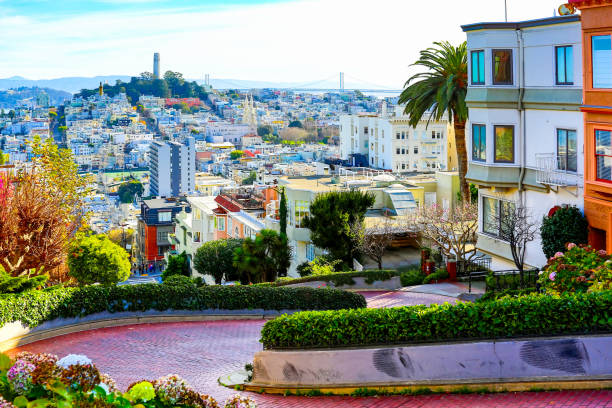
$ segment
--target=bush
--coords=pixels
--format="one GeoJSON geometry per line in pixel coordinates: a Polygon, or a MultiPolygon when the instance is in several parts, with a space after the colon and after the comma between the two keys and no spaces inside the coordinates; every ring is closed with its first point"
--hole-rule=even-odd
{"type": "Polygon", "coordinates": [[[395,276],[400,276],[399,272],[392,270],[365,270],[367,271],[341,272],[323,275],[310,275],[305,277],[292,279],[282,278],[272,283],[265,284],[268,286],[283,286],[308,282],[318,281],[331,282],[336,286],[347,285],[355,285],[354,277],[360,277],[366,278],[365,281],[367,284],[371,284],[377,281],[384,281],[389,280],[395,276]]]}
{"type": "Polygon", "coordinates": [[[196,288],[185,285],[142,284],[138,285],[108,286],[93,285],[78,288],[68,287],[56,287],[50,290],[30,291],[23,294],[9,294],[0,296],[0,326],[17,321],[32,327],[56,318],[83,317],[94,313],[105,312],[114,313],[127,311],[140,312],[154,309],[159,311],[172,310],[198,310],[215,309],[230,310],[253,309],[276,310],[316,310],[361,308],[367,305],[362,295],[341,290],[302,288],[275,288],[251,286],[207,286],[196,288]]]}
{"type": "Polygon", "coordinates": [[[195,281],[188,277],[183,275],[172,275],[163,280],[163,284],[165,285],[182,286],[189,286],[196,287],[197,285],[195,281]]]}
{"type": "Polygon", "coordinates": [[[550,292],[556,293],[569,292],[601,291],[612,289],[612,258],[603,250],[598,251],[588,246],[579,246],[573,243],[568,243],[566,253],[559,252],[549,259],[545,267],[538,280],[541,286],[550,292]]]}
{"type": "Polygon", "coordinates": [[[555,253],[564,251],[566,243],[587,244],[588,236],[588,222],[580,210],[576,207],[556,207],[546,216],[543,219],[540,231],[542,242],[542,249],[547,258],[553,257],[555,253]]]}
{"type": "Polygon", "coordinates": [[[521,276],[519,273],[505,274],[496,274],[490,270],[485,278],[486,286],[486,291],[513,290],[518,290],[523,288],[528,285],[530,286],[534,286],[537,279],[538,270],[525,270],[523,273],[522,283],[521,280],[521,276]]]}
{"type": "Polygon", "coordinates": [[[532,295],[516,298],[505,298],[490,302],[435,305],[376,309],[362,309],[321,312],[302,312],[291,315],[284,315],[268,322],[263,327],[261,341],[266,349],[281,348],[320,348],[382,345],[421,342],[443,342],[467,339],[496,339],[523,336],[545,336],[612,332],[612,318],[609,313],[612,308],[612,291],[604,292],[558,296],[532,295]]]}
{"type": "Polygon", "coordinates": [[[401,283],[403,287],[419,285],[423,284],[425,278],[425,274],[419,268],[415,268],[402,273],[400,276],[401,283]]]}
{"type": "Polygon", "coordinates": [[[219,240],[209,241],[202,244],[198,249],[194,258],[194,267],[200,274],[212,276],[217,284],[221,284],[223,280],[229,281],[240,280],[240,275],[233,263],[234,251],[242,245],[242,240],[238,239],[223,239],[219,240]]]}
{"type": "Polygon", "coordinates": [[[184,250],[181,254],[177,255],[170,255],[168,259],[168,264],[162,274],[162,281],[164,281],[171,276],[179,275],[188,277],[191,275],[188,262],[187,255],[184,250]]]}
{"type": "Polygon", "coordinates": [[[68,260],[69,274],[77,280],[80,285],[98,283],[105,285],[109,285],[124,281],[129,278],[131,266],[128,253],[122,248],[114,243],[105,235],[78,236],[71,244],[68,253],[68,260]]]}
{"type": "Polygon", "coordinates": [[[429,275],[425,276],[424,281],[423,279],[423,284],[427,284],[441,280],[447,279],[449,278],[449,274],[446,268],[440,268],[434,272],[429,275]]]}
{"type": "Polygon", "coordinates": [[[328,256],[323,256],[319,257],[316,257],[313,261],[309,262],[305,262],[297,266],[297,270],[301,277],[312,276],[310,275],[316,276],[327,275],[335,273],[337,270],[336,268],[342,264],[342,260],[334,260],[328,256]]]}
{"type": "Polygon", "coordinates": [[[37,275],[35,271],[32,274],[33,276],[28,275],[13,277],[11,277],[0,264],[0,293],[20,293],[25,291],[42,287],[48,279],[48,275],[37,275]]]}
{"type": "Polygon", "coordinates": [[[492,291],[487,292],[480,298],[475,301],[477,302],[486,302],[495,300],[500,299],[506,297],[518,297],[533,294],[537,292],[537,290],[534,286],[530,288],[520,289],[508,289],[496,292],[492,291]]]}

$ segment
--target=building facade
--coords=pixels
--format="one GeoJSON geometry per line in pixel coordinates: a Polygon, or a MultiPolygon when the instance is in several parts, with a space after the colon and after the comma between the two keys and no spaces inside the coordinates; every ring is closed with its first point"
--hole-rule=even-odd
{"type": "MultiPolygon", "coordinates": [[[[580,111],[582,100],[582,78],[580,28],[580,16],[568,16],[514,23],[487,23],[462,26],[466,33],[469,65],[469,84],[466,99],[469,109],[469,120],[466,129],[469,163],[466,179],[479,187],[478,205],[479,209],[478,250],[491,255],[504,267],[512,267],[513,263],[509,244],[500,238],[499,214],[504,210],[521,206],[527,209],[533,222],[539,223],[552,207],[568,205],[582,207],[584,163],[582,155],[583,143],[582,115],[580,111]]],[[[539,237],[527,245],[525,262],[530,266],[539,267],[546,263],[539,237]]]]}
{"type": "Polygon", "coordinates": [[[584,116],[584,133],[585,137],[584,160],[585,164],[584,181],[585,186],[584,199],[585,214],[589,224],[589,243],[597,249],[605,249],[608,253],[612,253],[612,0],[592,1],[570,0],[570,4],[579,8],[581,12],[582,28],[581,37],[584,51],[582,61],[584,82],[582,111],[584,116]]]}
{"type": "MultiPolygon", "coordinates": [[[[430,172],[449,169],[448,153],[454,151],[452,144],[452,130],[447,120],[434,121],[428,122],[425,116],[415,129],[409,125],[409,117],[403,114],[403,106],[396,106],[394,112],[389,113],[384,106],[381,114],[369,114],[345,115],[340,117],[340,152],[342,160],[350,160],[353,155],[362,155],[366,157],[369,167],[377,169],[382,169],[400,173],[415,172],[430,172]]],[[[456,158],[454,162],[456,167],[456,158]]]]}
{"type": "Polygon", "coordinates": [[[196,165],[195,160],[196,154],[195,143],[195,139],[191,137],[187,137],[181,143],[177,142],[167,142],[155,141],[151,143],[149,154],[150,182],[150,194],[154,196],[167,197],[176,196],[189,193],[195,191],[195,175],[196,165]]]}

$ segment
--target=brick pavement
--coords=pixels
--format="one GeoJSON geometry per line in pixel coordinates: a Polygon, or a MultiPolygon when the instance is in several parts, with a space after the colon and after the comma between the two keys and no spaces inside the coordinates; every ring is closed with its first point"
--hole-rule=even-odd
{"type": "MultiPolygon", "coordinates": [[[[265,321],[239,321],[221,321],[170,323],[133,325],[79,332],[33,343],[11,351],[10,355],[22,350],[54,353],[62,357],[68,353],[84,354],[91,358],[102,371],[111,375],[123,389],[132,382],[143,379],[154,379],[167,374],[177,374],[183,377],[199,391],[209,394],[221,401],[235,392],[217,384],[217,379],[222,375],[238,370],[251,360],[254,353],[260,350],[259,333],[265,321]]],[[[555,392],[454,395],[434,395],[407,397],[400,396],[386,397],[289,397],[251,394],[261,408],[278,408],[291,407],[314,408],[332,407],[389,408],[412,407],[417,408],[478,407],[547,408],[597,408],[612,407],[612,390],[602,391],[577,391],[555,392]]],[[[441,296],[392,292],[365,292],[370,307],[385,307],[428,302],[427,304],[454,299],[441,296]]]]}

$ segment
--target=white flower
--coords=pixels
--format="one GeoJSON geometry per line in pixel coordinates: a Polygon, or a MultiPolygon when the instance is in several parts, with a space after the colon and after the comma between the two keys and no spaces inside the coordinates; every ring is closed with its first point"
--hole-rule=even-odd
{"type": "Polygon", "coordinates": [[[66,356],[59,360],[56,364],[61,367],[65,369],[73,365],[89,365],[93,364],[91,359],[84,355],[71,354],[66,356]]]}

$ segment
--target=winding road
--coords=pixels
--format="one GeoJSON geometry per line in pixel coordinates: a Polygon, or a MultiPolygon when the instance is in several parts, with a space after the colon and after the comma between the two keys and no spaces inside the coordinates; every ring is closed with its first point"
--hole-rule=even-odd
{"type": "MultiPolygon", "coordinates": [[[[124,326],[79,332],[29,344],[9,352],[12,356],[22,350],[53,353],[62,357],[69,353],[84,354],[93,360],[100,370],[112,376],[122,390],[133,382],[145,379],[151,380],[167,374],[177,374],[184,378],[198,391],[209,394],[221,402],[236,392],[217,384],[217,380],[220,376],[236,371],[252,360],[253,354],[263,349],[259,342],[260,330],[266,321],[260,320],[217,321],[146,324],[124,326]]],[[[583,407],[612,408],[612,390],[597,391],[573,391],[551,392],[451,395],[446,394],[415,396],[369,397],[287,397],[272,395],[249,394],[261,408],[301,407],[306,408],[333,407],[391,408],[410,407],[517,407],[544,407],[548,408],[567,407],[583,407]]],[[[387,307],[405,305],[456,302],[455,298],[438,295],[401,291],[389,292],[362,292],[368,301],[368,307],[387,307]]]]}

